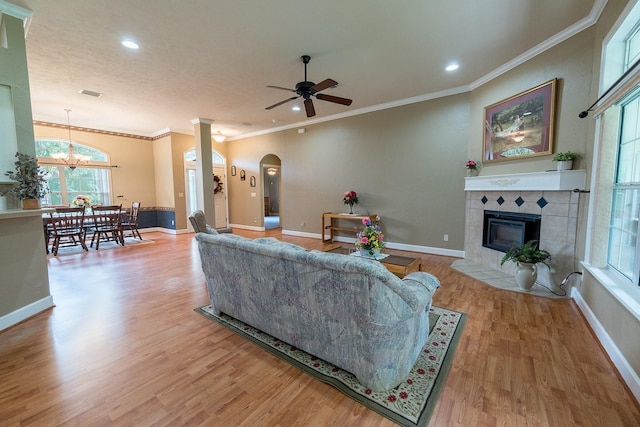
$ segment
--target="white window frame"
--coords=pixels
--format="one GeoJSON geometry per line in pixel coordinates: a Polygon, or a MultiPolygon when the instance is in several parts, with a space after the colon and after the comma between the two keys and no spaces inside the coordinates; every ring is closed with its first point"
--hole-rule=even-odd
{"type": "MultiPolygon", "coordinates": [[[[106,191],[100,192],[105,196],[100,200],[92,200],[92,203],[109,204],[113,204],[112,183],[110,157],[108,153],[88,145],[79,143],[75,141],[71,141],[76,149],[84,147],[100,152],[107,159],[104,161],[89,160],[87,163],[77,167],[76,169],[103,169],[106,173],[106,191]]],[[[38,156],[38,164],[42,166],[53,167],[57,167],[61,182],[61,204],[68,205],[72,202],[66,186],[67,180],[67,172],[69,168],[57,160],[51,157],[46,157],[38,156]]],[[[51,141],[60,143],[61,147],[66,147],[70,142],[69,140],[64,140],[57,138],[37,138],[35,141],[37,147],[38,143],[42,141],[51,141]]]]}
{"type": "MultiPolygon", "coordinates": [[[[601,100],[595,109],[593,115],[595,119],[595,136],[593,156],[591,184],[592,194],[589,204],[584,267],[595,278],[633,315],[640,320],[640,288],[637,284],[640,277],[640,272],[637,267],[640,266],[640,257],[636,256],[633,281],[605,264],[608,258],[609,222],[602,219],[610,217],[612,205],[611,201],[614,189],[615,175],[609,176],[610,168],[600,168],[601,164],[611,161],[612,149],[619,150],[619,137],[614,149],[612,142],[611,133],[607,126],[613,126],[616,114],[620,117],[620,108],[611,108],[621,101],[630,90],[640,84],[640,67],[635,67],[610,93],[601,100]],[[611,122],[604,124],[605,116],[611,122]],[[602,243],[606,244],[606,250],[602,250],[602,243]]],[[[611,86],[630,66],[626,42],[631,34],[637,29],[640,22],[640,3],[628,5],[603,43],[603,55],[601,71],[600,93],[611,86]]],[[[640,242],[636,242],[636,254],[640,248],[640,242]]],[[[615,157],[616,169],[618,160],[616,150],[615,157]]]]}

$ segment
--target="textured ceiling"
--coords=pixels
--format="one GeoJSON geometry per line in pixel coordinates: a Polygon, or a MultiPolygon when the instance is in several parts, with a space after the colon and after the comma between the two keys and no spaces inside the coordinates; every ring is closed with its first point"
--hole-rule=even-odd
{"type": "Polygon", "coordinates": [[[290,97],[291,93],[265,87],[269,85],[292,87],[305,77],[300,55],[309,54],[308,79],[317,83],[329,77],[339,82],[339,86],[323,92],[355,100],[349,107],[313,99],[318,120],[404,103],[409,99],[463,91],[488,80],[534,52],[563,39],[593,23],[606,0],[413,0],[399,1],[377,0],[272,0],[268,1],[230,0],[10,0],[13,4],[32,11],[26,40],[34,120],[66,124],[65,108],[71,109],[71,125],[149,136],[168,130],[193,134],[192,118],[213,119],[212,131],[235,137],[308,122],[303,110],[291,111],[292,102],[268,111],[265,107],[290,97]],[[126,49],[119,43],[125,36],[136,40],[141,47],[136,51],[126,49]],[[77,93],[81,88],[104,93],[99,99],[77,93]],[[452,61],[461,64],[458,70],[449,74],[443,68],[452,61]]]}

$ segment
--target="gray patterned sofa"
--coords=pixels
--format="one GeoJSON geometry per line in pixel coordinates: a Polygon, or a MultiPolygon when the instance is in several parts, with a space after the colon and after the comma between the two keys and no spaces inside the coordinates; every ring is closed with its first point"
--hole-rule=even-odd
{"type": "Polygon", "coordinates": [[[216,313],[222,312],[354,374],[360,383],[374,391],[381,391],[391,389],[406,379],[427,339],[429,330],[429,312],[433,294],[439,286],[439,280],[427,272],[415,272],[401,280],[376,261],[352,256],[305,250],[301,247],[271,238],[248,239],[234,234],[218,234],[210,229],[209,233],[197,233],[196,237],[212,306],[216,313]]]}

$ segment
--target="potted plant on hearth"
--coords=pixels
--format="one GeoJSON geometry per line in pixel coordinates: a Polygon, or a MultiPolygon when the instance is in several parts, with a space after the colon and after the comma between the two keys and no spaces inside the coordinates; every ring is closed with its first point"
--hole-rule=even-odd
{"type": "Polygon", "coordinates": [[[13,196],[22,201],[22,209],[38,209],[42,206],[40,199],[48,193],[47,183],[45,178],[46,172],[38,165],[36,157],[17,152],[15,156],[17,159],[14,163],[15,167],[15,171],[8,171],[4,174],[16,182],[10,192],[13,196]]]}
{"type": "Polygon", "coordinates": [[[573,166],[573,161],[579,157],[577,153],[570,151],[560,152],[555,153],[553,157],[553,161],[557,161],[557,171],[566,170],[571,170],[573,166]]]}
{"type": "Polygon", "coordinates": [[[547,260],[551,258],[550,253],[539,248],[537,240],[531,240],[520,246],[513,247],[506,252],[501,261],[501,266],[507,261],[512,261],[517,263],[515,276],[516,282],[521,289],[529,291],[537,279],[537,264],[541,263],[550,268],[547,260]]]}

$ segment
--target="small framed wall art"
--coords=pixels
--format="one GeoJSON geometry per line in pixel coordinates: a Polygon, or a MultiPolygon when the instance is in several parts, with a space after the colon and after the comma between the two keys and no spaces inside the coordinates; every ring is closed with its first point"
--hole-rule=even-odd
{"type": "Polygon", "coordinates": [[[236,176],[236,169],[235,165],[232,165],[231,168],[231,176],[236,176]]]}
{"type": "Polygon", "coordinates": [[[240,180],[243,181],[245,180],[246,175],[244,170],[241,170],[240,173],[240,180]]]}
{"type": "Polygon", "coordinates": [[[256,180],[255,176],[251,176],[250,179],[250,187],[255,187],[256,185],[256,180]]]}
{"type": "Polygon", "coordinates": [[[542,84],[486,107],[484,114],[483,163],[489,163],[552,154],[553,144],[554,121],[556,90],[556,78],[542,84]]]}

